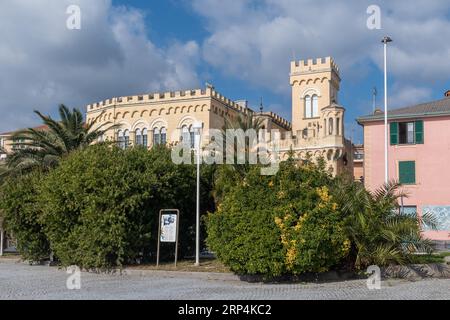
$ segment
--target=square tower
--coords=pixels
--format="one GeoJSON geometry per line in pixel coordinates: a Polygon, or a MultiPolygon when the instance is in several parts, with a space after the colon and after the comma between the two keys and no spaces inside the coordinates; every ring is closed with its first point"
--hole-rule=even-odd
{"type": "Polygon", "coordinates": [[[312,126],[322,127],[321,114],[321,110],[337,102],[340,83],[339,68],[331,57],[325,58],[311,59],[291,62],[290,77],[290,83],[292,87],[292,127],[293,135],[298,136],[305,130],[312,126]]]}

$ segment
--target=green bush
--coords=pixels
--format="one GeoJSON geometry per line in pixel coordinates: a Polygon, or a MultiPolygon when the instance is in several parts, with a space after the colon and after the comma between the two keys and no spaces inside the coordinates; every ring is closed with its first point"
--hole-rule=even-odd
{"type": "Polygon", "coordinates": [[[262,274],[269,277],[278,276],[286,273],[295,274],[310,272],[323,272],[338,264],[348,253],[350,243],[345,234],[342,219],[336,203],[329,194],[328,187],[331,183],[331,179],[321,166],[310,164],[296,166],[293,161],[283,162],[276,176],[261,176],[259,167],[251,168],[245,178],[223,195],[223,200],[216,212],[208,215],[208,244],[221,260],[234,271],[240,274],[262,274]]]}
{"type": "Polygon", "coordinates": [[[437,220],[431,213],[423,213],[420,217],[403,212],[399,207],[400,199],[408,196],[401,191],[401,186],[395,182],[390,182],[371,192],[365,188],[362,184],[351,179],[335,179],[335,184],[333,188],[333,196],[337,202],[343,217],[345,231],[351,242],[351,251],[349,255],[349,259],[355,269],[364,270],[371,265],[385,266],[392,264],[404,264],[416,261],[416,252],[425,253],[432,253],[434,249],[432,241],[423,237],[424,226],[437,230],[437,220]]]}
{"type": "MultiPolygon", "coordinates": [[[[77,265],[84,268],[108,268],[151,258],[156,249],[157,221],[160,208],[177,208],[181,210],[180,229],[181,254],[189,252],[194,244],[193,226],[195,219],[195,167],[187,165],[174,165],[170,157],[170,150],[164,147],[153,148],[150,152],[143,148],[134,148],[125,150],[103,145],[96,145],[85,150],[74,153],[60,163],[59,167],[50,172],[41,187],[43,213],[41,217],[41,221],[56,256],[63,265],[77,265]]],[[[209,197],[205,195],[205,203],[209,197]]]]}
{"type": "Polygon", "coordinates": [[[20,175],[8,178],[2,186],[0,194],[0,210],[4,216],[6,229],[8,233],[13,234],[18,244],[18,249],[23,258],[32,261],[38,261],[48,258],[50,254],[50,247],[39,220],[40,215],[42,210],[39,204],[39,193],[38,187],[43,177],[39,172],[36,172],[25,175],[20,175]]]}

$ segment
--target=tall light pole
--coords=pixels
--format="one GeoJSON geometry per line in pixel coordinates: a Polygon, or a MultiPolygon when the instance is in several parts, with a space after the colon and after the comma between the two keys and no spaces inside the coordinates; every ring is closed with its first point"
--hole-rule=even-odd
{"type": "Polygon", "coordinates": [[[197,181],[196,204],[196,255],[195,266],[200,266],[200,166],[201,156],[200,158],[201,152],[201,137],[202,123],[198,122],[193,123],[193,127],[195,134],[195,144],[197,156],[197,181]]]}
{"type": "Polygon", "coordinates": [[[387,86],[387,44],[393,40],[388,36],[385,36],[382,40],[382,42],[384,46],[384,114],[385,136],[385,181],[386,185],[389,181],[388,160],[388,109],[387,86]]]}

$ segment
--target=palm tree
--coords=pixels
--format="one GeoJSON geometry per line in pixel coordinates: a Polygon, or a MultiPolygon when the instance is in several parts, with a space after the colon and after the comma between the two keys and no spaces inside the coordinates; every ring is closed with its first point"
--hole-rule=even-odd
{"type": "Polygon", "coordinates": [[[356,268],[361,269],[373,264],[380,266],[392,264],[403,264],[409,261],[413,254],[419,252],[431,253],[433,249],[432,241],[422,238],[423,226],[427,226],[436,230],[436,219],[429,213],[424,213],[419,220],[418,216],[405,213],[399,208],[399,198],[408,196],[400,190],[400,185],[395,182],[391,182],[372,192],[366,190],[362,184],[337,179],[334,196],[345,216],[346,232],[352,243],[352,257],[356,268]]]}
{"type": "Polygon", "coordinates": [[[8,168],[13,171],[27,171],[34,168],[40,168],[46,170],[56,166],[63,157],[73,151],[84,148],[88,146],[95,141],[107,131],[117,127],[109,122],[102,124],[94,129],[94,125],[102,115],[101,113],[91,124],[85,124],[81,110],[74,108],[71,112],[66,106],[61,103],[59,110],[60,121],[56,121],[49,116],[42,115],[39,111],[34,111],[41,119],[45,125],[45,129],[35,129],[31,128],[18,132],[11,137],[15,142],[15,149],[12,154],[8,156],[7,161],[8,168]]]}
{"type": "Polygon", "coordinates": [[[248,153],[256,150],[250,150],[250,147],[255,146],[254,141],[250,141],[250,136],[246,135],[244,141],[240,141],[241,145],[234,140],[234,136],[227,135],[227,130],[242,130],[244,134],[249,133],[252,129],[256,135],[263,127],[263,119],[261,118],[255,117],[251,112],[243,116],[240,115],[236,118],[232,120],[226,118],[222,131],[224,138],[224,148],[225,152],[224,156],[224,160],[226,160],[226,155],[228,151],[234,155],[233,164],[234,169],[240,176],[244,176],[249,169],[249,165],[247,157],[250,154],[248,153]],[[238,164],[237,157],[237,153],[244,153],[246,158],[245,163],[243,164],[238,164]]]}

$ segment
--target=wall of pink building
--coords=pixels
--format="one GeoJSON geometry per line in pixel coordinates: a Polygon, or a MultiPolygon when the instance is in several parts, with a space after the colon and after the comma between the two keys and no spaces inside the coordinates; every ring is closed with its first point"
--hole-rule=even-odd
{"type": "MultiPolygon", "coordinates": [[[[423,206],[435,205],[444,206],[450,206],[450,117],[424,118],[424,144],[412,145],[397,145],[388,147],[389,178],[398,180],[398,161],[416,161],[416,185],[409,185],[401,187],[410,196],[404,200],[404,205],[416,205],[420,215],[423,206]]],[[[364,123],[365,179],[365,184],[368,189],[374,190],[384,183],[384,121],[364,123]]],[[[445,231],[425,231],[425,236],[435,240],[450,240],[449,230],[445,231]]]]}

